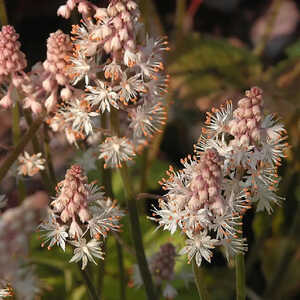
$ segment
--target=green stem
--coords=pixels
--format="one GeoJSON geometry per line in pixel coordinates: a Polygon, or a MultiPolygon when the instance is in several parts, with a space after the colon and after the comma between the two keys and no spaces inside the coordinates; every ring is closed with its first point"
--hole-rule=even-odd
{"type": "Polygon", "coordinates": [[[152,280],[151,274],[149,270],[144,250],[141,231],[136,202],[133,191],[132,182],[129,177],[129,175],[126,163],[123,163],[123,167],[119,169],[122,178],[123,184],[126,194],[127,202],[132,234],[137,260],[142,278],[144,283],[147,295],[147,300],[156,300],[157,298],[152,280]]]}
{"type": "Polygon", "coordinates": [[[47,164],[50,177],[52,184],[56,185],[54,184],[57,182],[55,174],[54,166],[53,165],[51,152],[50,145],[50,139],[49,137],[48,128],[46,124],[44,124],[44,148],[45,156],[47,164]]]}
{"type": "MultiPolygon", "coordinates": [[[[150,271],[149,270],[148,265],[145,254],[142,238],[137,206],[133,188],[132,181],[130,178],[126,162],[123,162],[120,171],[121,176],[126,196],[129,216],[133,241],[136,254],[137,261],[146,291],[147,297],[148,300],[156,300],[157,298],[154,287],[150,271]]],[[[114,133],[119,136],[120,135],[120,131],[118,115],[116,110],[112,109],[110,116],[111,128],[114,133]]]]}
{"type": "Polygon", "coordinates": [[[19,106],[18,102],[16,102],[12,109],[12,117],[13,121],[12,125],[13,141],[14,146],[15,146],[19,143],[21,135],[20,124],[19,126],[20,118],[19,106]]]}
{"type": "Polygon", "coordinates": [[[119,269],[120,281],[120,299],[122,300],[126,300],[126,279],[124,267],[123,251],[121,245],[116,238],[116,244],[118,260],[119,269]]]}
{"type": "Polygon", "coordinates": [[[184,21],[186,10],[186,0],[176,0],[176,7],[175,26],[175,30],[174,43],[176,46],[177,42],[178,42],[182,40],[184,29],[184,21]]]}
{"type": "Polygon", "coordinates": [[[195,285],[196,283],[198,293],[199,295],[199,299],[202,300],[206,300],[208,299],[208,295],[207,291],[203,282],[203,278],[202,280],[201,275],[200,269],[197,264],[196,261],[195,256],[192,260],[192,264],[194,275],[195,285]]]}
{"type": "MultiPolygon", "coordinates": [[[[97,287],[97,291],[100,298],[102,295],[103,288],[103,284],[105,272],[106,258],[105,259],[100,261],[99,264],[98,270],[97,287]]],[[[102,243],[102,250],[105,254],[106,253],[107,245],[107,239],[104,239],[102,243]]],[[[107,258],[107,255],[106,256],[107,258]]]]}
{"type": "Polygon", "coordinates": [[[82,270],[78,264],[78,266],[79,268],[82,276],[85,282],[89,292],[91,300],[99,300],[98,296],[97,295],[96,291],[90,278],[86,270],[82,270]]]}
{"type": "Polygon", "coordinates": [[[10,168],[24,149],[28,143],[33,137],[39,128],[43,121],[43,116],[32,123],[28,131],[11,153],[8,156],[0,168],[0,182],[3,179],[10,168]]]}
{"type": "MultiPolygon", "coordinates": [[[[13,123],[12,123],[13,143],[16,148],[17,145],[20,141],[21,136],[20,121],[20,116],[19,103],[16,101],[15,105],[13,106],[12,113],[12,117],[13,123]]],[[[18,177],[17,178],[17,186],[19,198],[21,202],[26,198],[26,187],[22,179],[18,177]]]]}
{"type": "Polygon", "coordinates": [[[142,171],[140,183],[140,193],[145,192],[147,188],[147,177],[149,168],[148,159],[148,148],[145,148],[142,154],[142,171]]]}
{"type": "Polygon", "coordinates": [[[7,25],[8,23],[8,19],[7,12],[5,4],[5,1],[4,0],[0,0],[0,15],[1,25],[4,26],[2,25],[7,25]]]}
{"type": "MultiPolygon", "coordinates": [[[[237,253],[235,256],[235,260],[236,290],[236,300],[245,300],[246,298],[246,271],[245,266],[244,253],[237,253]]],[[[242,180],[243,175],[244,171],[243,167],[238,167],[236,171],[236,175],[235,176],[239,181],[242,180]]],[[[237,234],[239,238],[243,238],[243,231],[242,224],[237,226],[237,234]]]]}
{"type": "Polygon", "coordinates": [[[280,5],[281,7],[282,0],[273,0],[273,2],[270,9],[271,11],[268,19],[267,22],[265,31],[261,39],[257,45],[253,52],[254,52],[255,55],[260,56],[262,55],[269,40],[272,33],[273,27],[275,23],[277,17],[280,10],[280,5]]]}
{"type": "MultiPolygon", "coordinates": [[[[48,175],[46,171],[45,170],[41,170],[41,175],[44,186],[46,187],[49,193],[53,194],[55,192],[54,185],[50,180],[48,175]]],[[[35,153],[42,153],[42,151],[37,137],[35,132],[32,137],[32,142],[33,148],[35,153]]],[[[24,114],[26,121],[29,126],[31,126],[33,122],[32,118],[29,112],[25,110],[24,109],[24,114]]]]}
{"type": "Polygon", "coordinates": [[[246,282],[245,273],[245,266],[244,255],[243,253],[239,253],[235,256],[235,260],[236,278],[236,299],[239,300],[245,300],[246,298],[246,289],[245,280],[246,282]]]}

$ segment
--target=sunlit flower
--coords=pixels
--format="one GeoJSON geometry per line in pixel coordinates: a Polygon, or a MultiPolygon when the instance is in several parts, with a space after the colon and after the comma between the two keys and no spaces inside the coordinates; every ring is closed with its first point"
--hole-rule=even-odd
{"type": "Polygon", "coordinates": [[[144,136],[152,136],[156,132],[160,132],[162,126],[165,122],[166,118],[166,113],[164,107],[159,103],[151,104],[153,103],[146,103],[137,107],[135,111],[134,109],[130,114],[131,121],[129,127],[133,129],[133,135],[134,139],[144,136]]]}
{"type": "Polygon", "coordinates": [[[104,82],[100,80],[95,80],[96,86],[87,86],[86,88],[87,92],[86,99],[92,106],[98,106],[101,112],[103,113],[106,111],[110,112],[112,106],[117,109],[119,108],[118,103],[117,105],[118,94],[114,91],[113,91],[111,87],[104,82]]]}
{"type": "Polygon", "coordinates": [[[108,137],[100,146],[100,154],[99,159],[103,158],[105,161],[105,167],[109,167],[112,168],[116,167],[120,167],[122,166],[122,162],[125,162],[132,159],[135,155],[132,144],[130,142],[127,138],[120,138],[116,136],[112,136],[114,137],[108,137]]]}
{"type": "Polygon", "coordinates": [[[214,249],[218,242],[218,240],[214,239],[212,239],[209,235],[208,236],[206,231],[202,231],[197,235],[192,235],[188,233],[189,238],[186,242],[186,246],[180,251],[180,254],[187,254],[188,256],[189,261],[190,261],[195,257],[196,262],[198,266],[200,266],[203,258],[207,261],[211,263],[212,251],[209,249],[214,249]]]}

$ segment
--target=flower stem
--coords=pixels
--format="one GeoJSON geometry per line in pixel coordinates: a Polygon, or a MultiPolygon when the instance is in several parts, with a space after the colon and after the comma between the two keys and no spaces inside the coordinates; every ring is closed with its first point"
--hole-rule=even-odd
{"type": "Polygon", "coordinates": [[[195,256],[192,260],[192,265],[194,274],[195,284],[196,284],[200,300],[207,300],[208,298],[207,290],[206,289],[202,279],[201,278],[201,274],[200,269],[197,264],[196,261],[195,256]]]}
{"type": "Polygon", "coordinates": [[[275,24],[276,20],[277,17],[280,10],[281,5],[283,1],[281,0],[273,0],[270,10],[270,14],[267,19],[266,28],[264,33],[261,39],[253,51],[255,55],[260,56],[264,53],[264,51],[272,33],[274,24],[275,24]]]}
{"type": "MultiPolygon", "coordinates": [[[[50,179],[46,171],[45,170],[41,170],[41,175],[44,186],[46,187],[49,193],[53,195],[53,194],[55,191],[54,187],[54,183],[51,183],[50,179]]],[[[42,153],[42,151],[37,137],[35,132],[32,137],[32,145],[35,153],[42,153]]],[[[25,110],[24,109],[24,114],[26,121],[29,126],[31,126],[33,122],[32,118],[29,112],[25,110]]]]}
{"type": "Polygon", "coordinates": [[[79,268],[82,276],[85,282],[89,292],[91,300],[99,300],[95,289],[91,280],[86,270],[82,270],[80,266],[78,265],[79,268]]]}
{"type": "Polygon", "coordinates": [[[1,25],[4,26],[2,25],[7,25],[8,23],[8,18],[5,4],[5,0],[0,0],[0,15],[1,25]]]}
{"type": "MultiPolygon", "coordinates": [[[[19,142],[21,137],[20,120],[20,115],[19,104],[16,100],[16,102],[12,109],[12,117],[13,123],[12,123],[13,143],[15,147],[19,142]]],[[[20,201],[22,202],[26,197],[26,187],[22,179],[17,176],[16,181],[17,179],[17,187],[20,201]]]]}
{"type": "Polygon", "coordinates": [[[53,165],[51,152],[50,145],[50,140],[48,130],[48,128],[46,124],[44,124],[44,147],[45,157],[47,162],[49,174],[53,185],[54,184],[57,182],[55,174],[54,166],[53,165]]]}
{"type": "MultiPolygon", "coordinates": [[[[123,184],[124,189],[126,194],[127,203],[132,235],[137,261],[144,284],[148,300],[156,300],[157,298],[154,287],[150,271],[149,270],[148,265],[145,254],[142,238],[139,219],[138,215],[138,211],[132,183],[130,176],[128,171],[126,162],[122,162],[122,167],[120,168],[120,172],[123,184]]],[[[116,135],[120,136],[120,129],[118,115],[116,110],[112,109],[110,116],[111,129],[116,135]]]]}
{"type": "Polygon", "coordinates": [[[236,279],[236,299],[239,300],[245,300],[246,298],[246,291],[245,280],[246,282],[245,273],[245,266],[244,255],[243,253],[239,253],[235,255],[235,259],[236,279]]]}
{"type": "Polygon", "coordinates": [[[39,128],[43,121],[43,116],[32,123],[28,131],[11,153],[9,155],[4,162],[0,168],[0,182],[4,178],[6,174],[15,161],[24,149],[28,143],[33,137],[39,128]]]}
{"type": "Polygon", "coordinates": [[[126,278],[124,270],[124,269],[123,251],[121,245],[117,239],[116,240],[116,244],[118,260],[119,267],[120,283],[120,300],[126,300],[126,278]]]}
{"type": "MultiPolygon", "coordinates": [[[[244,253],[237,253],[235,256],[235,260],[236,290],[236,299],[239,300],[245,300],[246,298],[246,271],[245,266],[244,253]]],[[[238,167],[236,171],[236,175],[237,180],[241,181],[244,173],[244,171],[243,167],[238,167]]],[[[243,229],[242,225],[238,225],[237,230],[237,234],[239,238],[243,238],[243,229]]]]}
{"type": "Polygon", "coordinates": [[[145,254],[144,249],[142,238],[138,213],[136,202],[133,191],[132,185],[132,181],[130,180],[128,171],[126,163],[123,163],[123,167],[120,170],[124,188],[126,193],[127,199],[129,216],[130,220],[132,234],[137,260],[142,278],[144,283],[148,300],[156,300],[157,298],[154,288],[152,279],[151,274],[149,270],[145,254]]]}

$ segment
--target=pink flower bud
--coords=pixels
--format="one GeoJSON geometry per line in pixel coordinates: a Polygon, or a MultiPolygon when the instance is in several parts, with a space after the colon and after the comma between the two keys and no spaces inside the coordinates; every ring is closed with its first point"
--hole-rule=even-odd
{"type": "Polygon", "coordinates": [[[57,11],[57,15],[62,17],[66,19],[69,19],[71,15],[71,11],[68,7],[67,5],[63,5],[59,7],[57,11]]]}
{"type": "Polygon", "coordinates": [[[250,139],[248,135],[246,134],[245,134],[241,136],[239,140],[239,143],[242,145],[246,145],[248,146],[250,142],[250,139]]]}
{"type": "Polygon", "coordinates": [[[72,91],[68,88],[63,88],[60,93],[61,98],[64,100],[69,100],[72,96],[72,91]]]}
{"type": "Polygon", "coordinates": [[[131,0],[127,2],[127,9],[129,10],[133,10],[137,9],[137,5],[133,0],[132,2],[131,0]]]}
{"type": "Polygon", "coordinates": [[[120,49],[121,48],[121,44],[118,36],[116,34],[111,40],[111,46],[112,50],[116,51],[120,49]]]}
{"type": "Polygon", "coordinates": [[[78,5],[78,12],[82,14],[83,15],[88,15],[90,13],[90,9],[89,6],[87,2],[80,2],[78,5]]]}
{"type": "Polygon", "coordinates": [[[107,12],[108,11],[104,8],[97,8],[95,14],[94,13],[94,18],[101,20],[108,17],[107,12]]]}
{"type": "Polygon", "coordinates": [[[7,109],[11,107],[13,103],[13,102],[9,94],[6,94],[0,101],[0,106],[5,109],[7,109]]]}
{"type": "Polygon", "coordinates": [[[44,89],[48,92],[51,92],[55,86],[56,85],[54,80],[53,80],[52,76],[50,76],[45,80],[43,81],[42,85],[44,89]]]}
{"type": "Polygon", "coordinates": [[[47,110],[47,112],[52,112],[56,110],[57,98],[57,92],[55,91],[53,92],[52,92],[48,98],[47,98],[45,102],[45,106],[47,110]]]}
{"type": "Polygon", "coordinates": [[[110,53],[112,49],[111,42],[111,40],[109,40],[105,42],[103,47],[106,53],[110,53]]]}

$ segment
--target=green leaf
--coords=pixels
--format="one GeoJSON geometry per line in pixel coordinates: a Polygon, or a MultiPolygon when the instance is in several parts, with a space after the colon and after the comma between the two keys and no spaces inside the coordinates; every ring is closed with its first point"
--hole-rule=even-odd
{"type": "Polygon", "coordinates": [[[297,41],[290,46],[286,48],[286,51],[285,51],[288,56],[288,57],[292,58],[295,57],[299,57],[300,55],[300,40],[297,41]]]}
{"type": "Polygon", "coordinates": [[[85,298],[83,297],[87,294],[86,287],[84,285],[80,285],[80,286],[74,289],[70,297],[70,300],[80,300],[85,298]]]}
{"type": "Polygon", "coordinates": [[[261,66],[259,60],[248,50],[244,48],[239,48],[232,45],[227,41],[223,39],[214,39],[210,37],[205,37],[197,35],[190,35],[182,42],[178,49],[175,49],[173,55],[170,59],[172,62],[168,70],[172,76],[173,88],[178,89],[184,94],[183,98],[194,98],[211,93],[224,88],[233,87],[246,87],[261,73],[261,66]]]}

